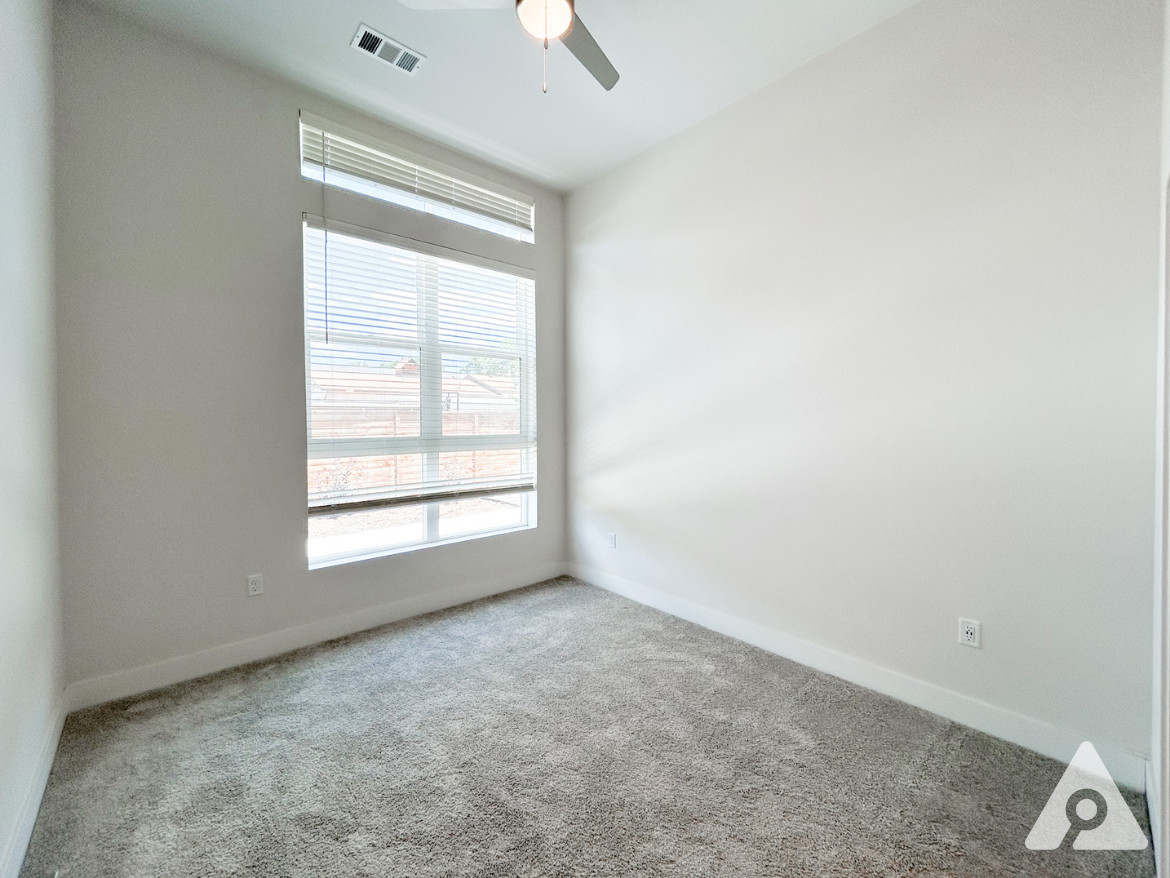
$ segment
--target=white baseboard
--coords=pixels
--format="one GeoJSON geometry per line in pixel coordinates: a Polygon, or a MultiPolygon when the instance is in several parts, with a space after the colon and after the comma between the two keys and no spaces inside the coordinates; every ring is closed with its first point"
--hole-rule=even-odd
{"type": "Polygon", "coordinates": [[[350,634],[508,591],[565,574],[568,566],[557,562],[514,572],[504,576],[410,597],[341,615],[133,668],[72,683],[66,689],[66,707],[71,711],[142,693],[350,634]]]}
{"type": "MultiPolygon", "coordinates": [[[[1080,733],[1044,722],[767,627],[666,594],[661,591],[584,565],[570,564],[570,573],[578,578],[670,614],[875,691],[1066,763],[1085,739],[1080,733]]],[[[1146,788],[1146,758],[1102,741],[1092,742],[1117,782],[1142,793],[1146,788]]]]}
{"type": "Polygon", "coordinates": [[[66,714],[64,699],[60,698],[57,703],[53,720],[38,755],[32,780],[26,793],[17,822],[8,838],[0,859],[0,878],[18,878],[33,831],[55,756],[66,714]]]}
{"type": "Polygon", "coordinates": [[[1145,788],[1148,814],[1150,822],[1152,843],[1155,860],[1155,870],[1157,878],[1167,878],[1167,864],[1163,847],[1164,832],[1162,820],[1162,812],[1161,785],[1151,762],[1146,763],[1146,779],[1145,788]]]}

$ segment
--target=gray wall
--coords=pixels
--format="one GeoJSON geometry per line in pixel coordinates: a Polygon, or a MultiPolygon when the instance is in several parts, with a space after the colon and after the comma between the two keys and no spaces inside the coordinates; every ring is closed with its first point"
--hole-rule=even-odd
{"type": "Polygon", "coordinates": [[[1058,751],[1081,736],[1132,756],[1149,755],[1155,460],[1161,2],[927,0],[571,195],[568,208],[570,517],[574,558],[586,574],[628,589],[642,587],[732,625],[748,621],[850,667],[885,668],[885,679],[1046,737],[1058,751]],[[984,648],[977,652],[956,644],[959,615],[983,621],[984,648]],[[617,550],[606,548],[605,532],[617,532],[617,550]]]}
{"type": "Polygon", "coordinates": [[[49,128],[51,119],[48,4],[39,0],[0,0],[0,119],[4,119],[3,179],[0,183],[0,376],[0,478],[5,500],[0,515],[0,777],[0,877],[16,873],[39,798],[60,709],[59,601],[57,592],[52,305],[51,277],[49,128]]]}
{"type": "MultiPolygon", "coordinates": [[[[514,186],[527,184],[354,114],[321,98],[75,3],[59,4],[55,45],[70,47],[57,56],[57,178],[62,544],[68,679],[73,682],[114,675],[75,690],[74,704],[108,698],[530,581],[557,570],[565,555],[563,438],[563,234],[560,195],[538,189],[538,354],[540,504],[538,529],[309,572],[306,562],[305,418],[301,268],[301,213],[321,211],[321,189],[299,179],[297,113],[300,108],[426,152],[514,186]],[[245,576],[263,572],[267,594],[245,598],[245,576]]],[[[417,236],[422,226],[391,230],[417,236]]],[[[406,222],[441,222],[418,214],[406,222]]]]}

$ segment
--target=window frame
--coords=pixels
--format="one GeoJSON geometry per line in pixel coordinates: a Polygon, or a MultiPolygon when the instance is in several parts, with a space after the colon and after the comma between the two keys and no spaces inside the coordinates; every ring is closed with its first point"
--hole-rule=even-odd
{"type": "MultiPolygon", "coordinates": [[[[535,242],[492,233],[477,225],[462,225],[447,218],[319,182],[306,183],[319,198],[320,209],[302,211],[301,291],[305,291],[308,249],[306,228],[325,229],[440,259],[528,279],[533,285],[530,319],[531,353],[512,354],[439,340],[437,324],[420,328],[416,338],[379,338],[379,344],[398,345],[420,351],[420,363],[429,356],[437,366],[430,381],[438,385],[429,420],[438,419],[438,433],[426,436],[421,424],[427,421],[425,393],[420,392],[420,437],[376,437],[335,440],[310,438],[311,404],[309,374],[312,337],[305,312],[302,316],[305,349],[306,461],[338,455],[339,446],[354,452],[356,457],[378,454],[421,453],[436,467],[439,453],[516,448],[531,456],[529,470],[533,473],[530,486],[512,482],[496,487],[427,494],[416,499],[395,498],[378,506],[420,507],[424,524],[422,538],[401,544],[377,545],[372,542],[363,548],[311,555],[312,537],[306,545],[309,570],[530,529],[537,526],[538,423],[535,410],[537,390],[537,360],[536,323],[537,302],[535,242]],[[452,354],[508,359],[515,356],[522,371],[531,373],[520,379],[519,433],[476,436],[442,434],[442,356],[452,354]],[[519,498],[518,524],[445,536],[440,522],[444,503],[493,495],[519,498]]],[[[309,518],[369,510],[375,504],[306,505],[309,518]]],[[[364,136],[353,130],[325,123],[349,137],[364,136]]],[[[386,142],[370,136],[373,146],[386,142]]],[[[467,179],[483,182],[469,173],[467,179]]]]}

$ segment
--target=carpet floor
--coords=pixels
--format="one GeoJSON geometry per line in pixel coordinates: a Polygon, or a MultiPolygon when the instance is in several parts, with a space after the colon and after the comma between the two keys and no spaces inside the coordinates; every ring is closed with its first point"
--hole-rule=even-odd
{"type": "MultiPolygon", "coordinates": [[[[1064,770],[1055,761],[576,581],[563,579],[411,620],[69,716],[21,878],[277,876],[327,878],[366,876],[537,878],[615,876],[810,876],[1152,876],[1151,852],[1029,852],[1023,840],[1064,770]]],[[[1148,825],[1142,796],[1126,795],[1143,828],[1148,825]]]]}

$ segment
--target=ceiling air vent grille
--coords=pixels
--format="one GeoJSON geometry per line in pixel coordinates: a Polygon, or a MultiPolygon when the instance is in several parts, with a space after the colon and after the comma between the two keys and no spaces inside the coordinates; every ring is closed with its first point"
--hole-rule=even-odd
{"type": "Polygon", "coordinates": [[[413,73],[421,61],[420,57],[408,51],[402,51],[397,59],[395,65],[409,73],[413,73]]]}
{"type": "Polygon", "coordinates": [[[382,44],[384,40],[367,30],[361,34],[358,44],[358,48],[371,53],[376,53],[382,44]]]}
{"type": "Polygon", "coordinates": [[[412,75],[417,72],[425,56],[377,32],[362,23],[350,44],[356,48],[412,75]]]}

